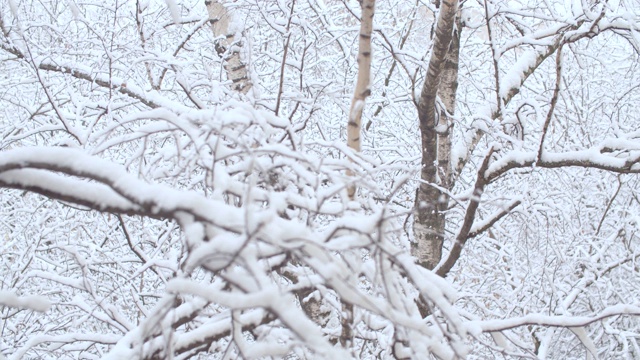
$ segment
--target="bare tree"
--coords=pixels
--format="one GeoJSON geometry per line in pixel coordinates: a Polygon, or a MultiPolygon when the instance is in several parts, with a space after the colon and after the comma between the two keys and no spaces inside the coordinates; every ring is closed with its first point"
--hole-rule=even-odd
{"type": "MultiPolygon", "coordinates": [[[[456,1],[441,2],[427,73],[417,104],[422,141],[421,181],[416,196],[416,213],[414,225],[415,242],[413,252],[423,266],[433,270],[440,262],[445,234],[446,213],[450,206],[449,196],[469,157],[485,132],[481,130],[470,131],[471,139],[461,139],[466,149],[462,154],[451,154],[451,148],[455,114],[456,96],[459,68],[460,34],[465,23],[461,18],[462,14],[456,1]]],[[[528,40],[518,39],[502,48],[498,45],[495,32],[492,28],[492,21],[501,14],[500,9],[490,1],[484,1],[483,8],[486,32],[492,56],[494,85],[493,90],[495,98],[491,105],[489,119],[503,121],[505,109],[527,80],[542,64],[550,56],[557,52],[557,66],[555,91],[551,99],[538,149],[538,154],[534,163],[544,163],[542,156],[544,141],[558,99],[561,81],[560,64],[562,47],[585,38],[592,38],[608,30],[619,33],[632,30],[635,25],[619,27],[608,25],[604,18],[606,11],[603,5],[601,12],[583,13],[577,14],[574,24],[561,27],[548,43],[536,50],[517,66],[505,73],[499,66],[500,58],[508,58],[506,52],[520,46],[531,46],[528,40]]],[[[447,274],[460,256],[460,251],[467,239],[478,234],[472,230],[477,214],[477,207],[485,187],[495,178],[487,173],[488,167],[495,152],[490,148],[479,169],[478,175],[463,222],[454,239],[451,252],[435,271],[442,276],[447,274]]],[[[629,159],[624,167],[608,167],[612,172],[634,173],[635,159],[629,159]]],[[[507,209],[496,214],[497,218],[485,220],[492,224],[515,208],[519,202],[507,205],[507,209]]],[[[506,8],[504,17],[515,24],[514,18],[506,8]]],[[[528,32],[514,25],[522,36],[528,32]]],[[[548,36],[540,31],[533,36],[548,36]]]]}

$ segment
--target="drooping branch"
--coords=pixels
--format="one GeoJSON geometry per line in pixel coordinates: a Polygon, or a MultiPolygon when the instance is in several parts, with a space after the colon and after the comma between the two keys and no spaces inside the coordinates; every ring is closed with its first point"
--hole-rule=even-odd
{"type": "Polygon", "coordinates": [[[18,297],[13,293],[8,291],[0,290],[0,306],[4,306],[9,307],[20,309],[28,309],[40,312],[44,312],[48,311],[51,305],[47,298],[40,296],[24,296],[18,297]]]}
{"type": "Polygon", "coordinates": [[[72,202],[100,211],[107,211],[129,215],[139,215],[155,218],[163,218],[176,219],[180,213],[188,213],[196,219],[212,224],[229,231],[239,233],[243,231],[243,217],[240,211],[220,202],[211,203],[195,193],[179,191],[166,187],[145,182],[128,173],[122,168],[110,162],[88,155],[77,149],[49,147],[33,147],[0,152],[0,184],[6,187],[24,189],[34,191],[55,199],[72,202]],[[223,207],[228,218],[213,210],[217,207],[223,207]],[[55,173],[61,173],[73,177],[61,176],[55,173]]]}
{"type": "Polygon", "coordinates": [[[94,210],[131,215],[146,215],[144,210],[120,197],[110,188],[102,184],[90,183],[66,177],[46,171],[35,170],[31,169],[23,169],[19,170],[11,170],[0,173],[0,187],[4,188],[24,190],[36,193],[47,197],[53,199],[86,207],[94,210]],[[88,195],[93,193],[93,197],[88,195]]]}
{"type": "MultiPolygon", "coordinates": [[[[160,103],[154,100],[138,87],[128,84],[123,80],[113,79],[109,82],[109,77],[98,75],[88,68],[82,68],[76,64],[62,64],[43,59],[36,64],[38,69],[48,71],[56,72],[70,75],[74,78],[83,80],[94,83],[104,88],[115,90],[131,98],[136,100],[150,108],[157,108],[161,107],[160,103]]],[[[7,51],[19,59],[26,59],[26,56],[16,48],[0,43],[0,49],[7,51]]],[[[162,103],[165,107],[171,104],[171,102],[165,102],[163,98],[162,103]]]]}

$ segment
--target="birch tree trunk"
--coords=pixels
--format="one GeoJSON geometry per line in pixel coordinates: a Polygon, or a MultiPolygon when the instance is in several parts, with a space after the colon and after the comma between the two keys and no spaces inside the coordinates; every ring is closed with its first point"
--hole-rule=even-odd
{"type": "MultiPolygon", "coordinates": [[[[371,54],[372,52],[371,41],[373,26],[373,19],[375,11],[375,0],[359,0],[361,7],[361,25],[359,34],[358,67],[358,75],[355,89],[350,108],[347,130],[347,145],[358,153],[361,149],[361,123],[362,115],[366,99],[371,94],[370,83],[371,54]]],[[[346,347],[350,347],[353,343],[354,338],[353,325],[354,318],[353,305],[347,302],[343,302],[342,307],[343,318],[341,322],[342,328],[340,339],[340,343],[346,347]]],[[[350,184],[347,189],[349,198],[353,200],[355,196],[356,190],[355,184],[350,184]]],[[[347,176],[352,177],[351,171],[348,171],[347,176]]]]}
{"type": "Polygon", "coordinates": [[[242,49],[244,45],[241,40],[236,40],[236,29],[230,28],[230,23],[232,20],[232,14],[225,8],[223,4],[215,0],[206,0],[205,2],[209,16],[209,21],[216,40],[215,47],[219,55],[223,57],[225,70],[226,70],[228,79],[232,81],[232,88],[240,93],[247,94],[252,85],[248,76],[247,64],[242,57],[242,49]]]}
{"type": "MultiPolygon", "coordinates": [[[[347,145],[359,153],[361,147],[361,123],[362,115],[366,99],[371,94],[370,83],[371,53],[371,40],[375,7],[375,0],[360,0],[362,10],[361,21],[359,36],[358,69],[358,74],[357,81],[349,112],[349,117],[347,129],[347,145]]],[[[348,187],[348,194],[351,199],[355,197],[356,188],[355,184],[348,187]]],[[[349,176],[354,175],[349,172],[349,176]]]]}
{"type": "Polygon", "coordinates": [[[458,0],[442,1],[437,22],[433,49],[428,68],[427,76],[423,85],[417,108],[420,125],[422,152],[421,182],[417,190],[415,202],[416,212],[414,223],[414,242],[412,252],[419,264],[431,270],[441,261],[445,227],[445,213],[449,199],[443,189],[450,189],[453,183],[451,168],[451,140],[448,131],[453,124],[451,117],[455,109],[455,96],[457,88],[459,41],[459,32],[456,26],[456,16],[458,12],[458,0]],[[436,105],[441,101],[441,106],[436,105]]]}

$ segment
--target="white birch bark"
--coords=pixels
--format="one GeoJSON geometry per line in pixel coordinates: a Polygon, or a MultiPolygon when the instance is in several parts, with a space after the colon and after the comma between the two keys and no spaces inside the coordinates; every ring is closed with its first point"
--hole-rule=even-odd
{"type": "Polygon", "coordinates": [[[412,252],[419,264],[431,270],[439,263],[442,253],[442,246],[444,239],[446,200],[446,195],[435,186],[448,185],[450,174],[450,140],[446,132],[450,125],[444,110],[436,107],[437,97],[440,96],[446,107],[452,111],[455,103],[455,90],[457,86],[457,48],[455,56],[450,56],[452,45],[456,46],[454,31],[458,9],[458,0],[442,1],[437,23],[433,50],[430,60],[426,79],[422,89],[418,105],[422,146],[422,158],[421,181],[416,194],[416,213],[414,221],[414,242],[412,252]]]}
{"type": "Polygon", "coordinates": [[[232,15],[229,11],[223,4],[216,0],[205,1],[212,30],[216,39],[216,50],[224,59],[224,67],[227,73],[227,77],[233,83],[232,88],[240,93],[247,94],[252,86],[248,76],[247,63],[243,56],[243,44],[242,39],[236,39],[236,32],[229,26],[233,19],[232,15]]]}
{"type": "MultiPolygon", "coordinates": [[[[361,150],[361,123],[362,115],[366,99],[371,94],[370,83],[371,53],[371,40],[375,7],[375,0],[361,0],[362,13],[359,37],[358,70],[358,74],[357,81],[349,113],[349,117],[347,129],[347,145],[351,148],[358,152],[361,150]]],[[[355,184],[348,187],[348,194],[351,199],[355,197],[356,188],[355,184]]],[[[348,172],[349,177],[354,174],[348,172]]]]}

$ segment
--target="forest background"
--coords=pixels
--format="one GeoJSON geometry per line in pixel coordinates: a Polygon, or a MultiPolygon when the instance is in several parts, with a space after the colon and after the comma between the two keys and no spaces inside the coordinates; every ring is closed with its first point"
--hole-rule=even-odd
{"type": "Polygon", "coordinates": [[[339,0],[129,1],[34,1],[0,0],[0,357],[58,359],[407,358],[640,358],[640,182],[640,4],[636,0],[514,1],[339,0]]]}

